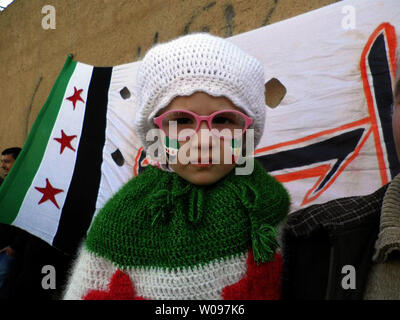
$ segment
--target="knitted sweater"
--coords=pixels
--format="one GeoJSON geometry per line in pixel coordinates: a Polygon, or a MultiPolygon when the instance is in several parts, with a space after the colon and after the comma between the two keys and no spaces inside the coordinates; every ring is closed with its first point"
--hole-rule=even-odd
{"type": "Polygon", "coordinates": [[[375,252],[372,265],[369,274],[363,298],[366,300],[399,300],[400,298],[400,207],[400,173],[390,183],[383,199],[380,217],[380,228],[378,238],[375,244],[375,252]]]}
{"type": "Polygon", "coordinates": [[[256,162],[253,173],[247,176],[235,175],[234,170],[215,184],[207,186],[195,186],[175,174],[148,167],[142,174],[128,182],[104,207],[96,217],[81,249],[66,291],[64,299],[278,299],[280,294],[281,256],[274,252],[277,246],[275,226],[284,219],[289,209],[289,197],[287,191],[256,162]]]}

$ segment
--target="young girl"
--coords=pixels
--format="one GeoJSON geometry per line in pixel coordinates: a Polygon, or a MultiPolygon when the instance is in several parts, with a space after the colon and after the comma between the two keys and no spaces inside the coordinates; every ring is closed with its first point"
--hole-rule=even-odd
{"type": "Polygon", "coordinates": [[[77,260],[64,299],[278,299],[280,295],[281,256],[275,252],[277,245],[275,228],[288,213],[289,199],[287,191],[254,160],[254,170],[246,175],[236,175],[236,166],[232,152],[254,133],[254,146],[258,143],[263,132],[265,116],[263,67],[259,62],[228,41],[208,34],[191,34],[152,48],[141,62],[137,78],[138,107],[135,126],[146,152],[150,151],[154,141],[146,136],[151,129],[159,128],[165,135],[164,146],[168,153],[168,162],[165,168],[148,167],[144,172],[127,183],[104,207],[95,218],[77,260]]]}

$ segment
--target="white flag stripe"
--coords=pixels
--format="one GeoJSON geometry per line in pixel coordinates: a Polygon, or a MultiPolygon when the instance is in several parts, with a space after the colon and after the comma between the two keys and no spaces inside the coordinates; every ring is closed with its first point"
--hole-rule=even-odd
{"type": "Polygon", "coordinates": [[[51,244],[57,231],[59,221],[62,209],[68,192],[68,188],[72,178],[81,134],[87,99],[88,88],[90,83],[93,67],[82,63],[77,63],[75,70],[70,79],[58,114],[57,119],[49,139],[41,164],[25,197],[17,217],[13,224],[41,238],[51,244]],[[34,188],[36,187],[46,188],[46,178],[53,187],[64,191],[55,195],[55,199],[60,209],[59,209],[49,200],[39,204],[44,194],[34,188]],[[66,147],[60,155],[61,144],[53,138],[61,138],[61,129],[68,136],[77,135],[71,142],[71,146],[76,150],[76,152],[66,147]],[[72,101],[66,99],[74,94],[74,87],[78,90],[83,89],[80,96],[85,102],[77,101],[74,110],[72,101]]]}
{"type": "Polygon", "coordinates": [[[103,159],[101,171],[102,172],[99,189],[99,194],[96,205],[96,211],[93,219],[98,211],[115,192],[130,179],[133,177],[133,170],[134,160],[137,152],[140,147],[140,143],[134,131],[133,126],[136,108],[135,107],[134,85],[136,70],[139,63],[135,62],[114,67],[111,78],[108,99],[107,119],[106,130],[106,139],[103,151],[103,159]],[[123,166],[118,166],[111,155],[118,150],[121,152],[124,160],[123,166]],[[121,95],[120,91],[126,87],[129,91],[131,97],[124,99],[121,95]]]}

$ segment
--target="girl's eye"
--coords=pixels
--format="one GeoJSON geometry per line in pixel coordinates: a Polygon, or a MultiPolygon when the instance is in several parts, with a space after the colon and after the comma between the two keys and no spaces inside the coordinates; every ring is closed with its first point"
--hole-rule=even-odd
{"type": "Polygon", "coordinates": [[[214,116],[213,123],[218,124],[229,124],[233,123],[232,119],[229,118],[224,116],[216,116],[215,118],[214,116]]]}
{"type": "Polygon", "coordinates": [[[179,125],[192,124],[193,122],[193,120],[187,117],[178,117],[174,120],[177,121],[178,126],[179,125]]]}
{"type": "Polygon", "coordinates": [[[182,112],[175,112],[168,114],[164,119],[164,121],[177,121],[177,122],[181,121],[185,121],[185,119],[191,119],[191,116],[186,113],[182,112]]]}
{"type": "Polygon", "coordinates": [[[167,123],[172,122],[170,121],[177,122],[175,123],[179,126],[192,126],[195,124],[195,120],[194,117],[187,113],[183,112],[174,112],[169,114],[164,118],[163,122],[167,125],[167,123]]]}

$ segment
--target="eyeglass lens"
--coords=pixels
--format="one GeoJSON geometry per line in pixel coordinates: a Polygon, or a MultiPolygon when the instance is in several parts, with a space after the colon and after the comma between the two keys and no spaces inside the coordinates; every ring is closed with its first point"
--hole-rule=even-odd
{"type": "MultiPolygon", "coordinates": [[[[246,120],[241,114],[227,111],[216,114],[212,119],[211,124],[211,129],[215,132],[220,136],[228,136],[232,137],[237,136],[238,131],[241,135],[246,126],[246,120]]],[[[165,132],[170,135],[173,130],[170,131],[171,126],[176,125],[178,135],[182,130],[189,129],[195,130],[197,127],[197,123],[196,119],[192,114],[180,111],[175,112],[171,112],[165,116],[162,122],[162,127],[165,132]]]]}

